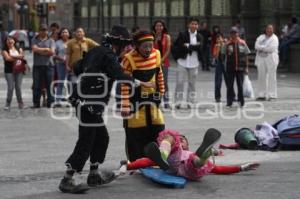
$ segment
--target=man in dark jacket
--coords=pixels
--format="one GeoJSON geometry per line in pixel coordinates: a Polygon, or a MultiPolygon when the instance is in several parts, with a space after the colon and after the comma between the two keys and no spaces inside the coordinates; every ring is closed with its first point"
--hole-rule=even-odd
{"type": "Polygon", "coordinates": [[[196,93],[195,85],[199,66],[203,63],[202,58],[202,54],[203,36],[197,31],[199,26],[199,20],[195,18],[191,18],[188,22],[188,30],[180,33],[178,37],[175,42],[173,49],[173,54],[176,59],[177,63],[177,79],[175,93],[175,107],[180,109],[181,105],[180,103],[183,101],[183,96],[184,90],[183,92],[184,84],[184,77],[187,73],[188,79],[188,84],[187,103],[189,108],[195,103],[196,93]]]}
{"type": "Polygon", "coordinates": [[[87,53],[81,61],[82,71],[83,72],[79,77],[77,85],[79,92],[72,95],[72,99],[73,103],[76,107],[76,113],[79,120],[79,137],[73,152],[67,160],[66,162],[67,170],[63,178],[60,183],[59,188],[62,192],[69,193],[81,193],[86,191],[90,188],[83,184],[75,184],[73,177],[74,173],[81,172],[88,158],[90,158],[90,172],[87,179],[87,184],[91,187],[96,187],[103,184],[108,183],[115,179],[115,176],[113,172],[98,172],[98,166],[104,161],[109,141],[108,133],[102,117],[103,112],[109,100],[113,82],[117,79],[131,82],[137,86],[142,85],[148,87],[156,87],[150,83],[141,82],[132,78],[131,76],[124,74],[118,61],[118,56],[130,40],[128,30],[122,26],[114,26],[111,32],[108,36],[112,49],[101,46],[95,47],[87,53]]]}

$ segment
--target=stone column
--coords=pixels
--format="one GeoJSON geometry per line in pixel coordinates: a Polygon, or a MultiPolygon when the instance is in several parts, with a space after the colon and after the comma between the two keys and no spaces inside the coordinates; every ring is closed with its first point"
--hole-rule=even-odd
{"type": "Polygon", "coordinates": [[[241,21],[241,25],[245,27],[246,33],[246,38],[247,42],[250,47],[253,47],[253,45],[257,36],[260,32],[261,28],[258,26],[253,24],[260,24],[260,19],[261,15],[260,10],[260,2],[263,0],[242,0],[240,4],[240,8],[241,8],[239,16],[240,16],[241,21]]]}
{"type": "Polygon", "coordinates": [[[291,4],[292,2],[292,12],[293,16],[300,17],[300,1],[298,0],[292,0],[291,4]]]}

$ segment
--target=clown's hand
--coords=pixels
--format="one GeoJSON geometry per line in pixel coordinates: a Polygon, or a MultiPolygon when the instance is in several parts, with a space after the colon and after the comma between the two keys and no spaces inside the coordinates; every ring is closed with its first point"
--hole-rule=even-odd
{"type": "Polygon", "coordinates": [[[246,164],[242,164],[241,167],[240,165],[241,171],[246,171],[255,170],[261,165],[258,163],[244,163],[246,164]]]}

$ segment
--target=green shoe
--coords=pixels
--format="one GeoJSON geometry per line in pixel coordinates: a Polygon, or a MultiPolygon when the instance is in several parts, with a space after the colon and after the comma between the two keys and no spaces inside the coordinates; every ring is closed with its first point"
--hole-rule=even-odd
{"type": "Polygon", "coordinates": [[[209,129],[208,129],[204,136],[203,141],[199,148],[197,149],[196,154],[201,160],[205,160],[209,158],[212,155],[213,151],[211,150],[214,144],[220,139],[221,135],[221,134],[218,130],[211,128],[209,129]]]}
{"type": "Polygon", "coordinates": [[[164,170],[168,170],[169,169],[169,165],[167,161],[166,161],[162,158],[161,153],[158,146],[155,142],[152,142],[147,145],[146,144],[145,151],[145,155],[157,164],[160,168],[164,170]]]}
{"type": "Polygon", "coordinates": [[[59,190],[64,193],[81,194],[86,192],[90,188],[85,184],[80,184],[76,185],[74,179],[65,178],[65,176],[61,181],[59,185],[59,190]]]}

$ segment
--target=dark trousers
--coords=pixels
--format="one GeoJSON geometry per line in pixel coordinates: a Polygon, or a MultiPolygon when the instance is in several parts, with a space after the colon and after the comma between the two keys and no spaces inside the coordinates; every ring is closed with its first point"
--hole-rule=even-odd
{"type": "Polygon", "coordinates": [[[169,68],[164,66],[162,68],[163,73],[164,81],[165,92],[163,97],[164,103],[165,104],[169,104],[169,94],[168,89],[169,91],[168,86],[168,72],[169,68]]]}
{"type": "Polygon", "coordinates": [[[47,93],[47,105],[49,108],[54,101],[53,95],[52,97],[51,92],[51,84],[53,80],[53,72],[54,70],[52,66],[39,66],[35,65],[34,67],[33,65],[33,73],[32,71],[33,78],[33,105],[36,106],[40,106],[40,101],[42,88],[45,86],[47,93]]]}
{"type": "Polygon", "coordinates": [[[150,125],[152,126],[137,128],[125,128],[126,138],[126,147],[128,159],[131,161],[137,160],[137,159],[145,157],[144,153],[144,149],[147,144],[152,142],[156,142],[159,132],[163,131],[166,127],[163,125],[150,125]]]}
{"type": "Polygon", "coordinates": [[[210,57],[210,45],[207,45],[207,46],[203,48],[203,58],[202,69],[205,70],[209,70],[211,64],[210,57]]]}
{"type": "Polygon", "coordinates": [[[216,59],[215,68],[215,100],[220,100],[221,98],[221,89],[223,77],[224,75],[224,79],[226,87],[227,87],[227,78],[224,64],[221,61],[217,60],[216,59]]]}
{"type": "Polygon", "coordinates": [[[280,57],[280,61],[287,62],[289,53],[289,48],[291,44],[299,43],[300,41],[299,37],[298,39],[294,38],[286,38],[284,39],[283,39],[279,47],[280,57]]]}
{"type": "MultiPolygon", "coordinates": [[[[77,172],[81,172],[89,157],[92,164],[97,163],[102,164],[104,161],[105,157],[108,146],[109,140],[108,132],[104,123],[102,126],[92,127],[79,125],[79,136],[75,147],[73,152],[67,160],[66,165],[77,172]]],[[[82,121],[88,121],[90,117],[90,120],[95,122],[95,117],[86,111],[81,111],[82,121]]],[[[97,116],[97,121],[99,124],[103,122],[102,116],[97,116]]]]}
{"type": "Polygon", "coordinates": [[[237,86],[238,90],[238,100],[241,106],[245,105],[244,104],[243,88],[244,72],[242,71],[228,71],[226,72],[227,76],[227,106],[231,106],[234,100],[235,95],[234,88],[234,80],[236,79],[237,86]]]}

